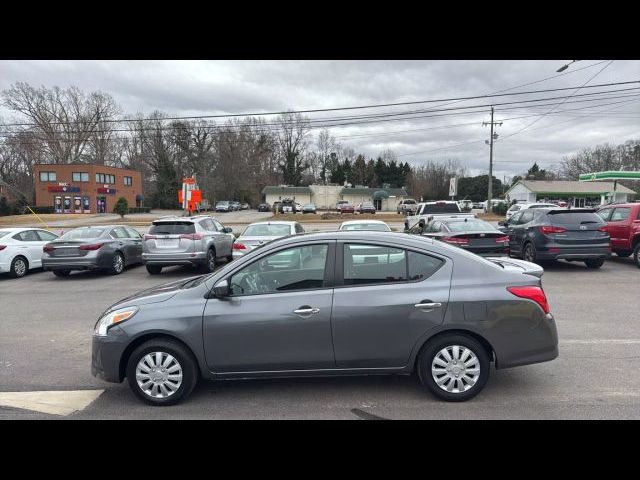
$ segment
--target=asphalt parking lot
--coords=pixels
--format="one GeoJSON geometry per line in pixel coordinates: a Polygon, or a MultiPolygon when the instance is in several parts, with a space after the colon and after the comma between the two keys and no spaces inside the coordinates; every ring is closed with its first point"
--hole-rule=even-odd
{"type": "Polygon", "coordinates": [[[421,388],[414,377],[362,377],[201,382],[189,399],[179,406],[156,408],[140,404],[125,384],[110,384],[94,378],[90,372],[91,333],[98,316],[109,305],[137,290],[199,273],[193,269],[179,267],[167,268],[160,276],[150,276],[143,267],[131,267],[118,277],[89,272],[74,273],[69,278],[57,278],[50,272],[36,271],[17,281],[0,275],[0,419],[34,418],[219,419],[633,419],[640,418],[640,304],[637,287],[640,271],[629,258],[614,257],[599,270],[588,270],[583,264],[560,262],[545,268],[543,283],[558,325],[561,356],[552,362],[493,372],[485,390],[476,398],[466,403],[454,404],[439,402],[421,388]],[[35,408],[17,400],[8,401],[9,392],[39,392],[35,408]],[[76,392],[96,391],[81,407],[55,408],[73,400],[76,392]]]}

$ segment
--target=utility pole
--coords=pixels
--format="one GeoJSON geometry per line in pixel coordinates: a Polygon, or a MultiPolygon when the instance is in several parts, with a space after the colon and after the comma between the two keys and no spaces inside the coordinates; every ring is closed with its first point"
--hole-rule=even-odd
{"type": "MultiPolygon", "coordinates": [[[[490,144],[490,161],[489,168],[488,189],[487,212],[490,213],[492,212],[492,177],[493,167],[492,163],[493,155],[494,131],[494,125],[502,125],[502,122],[494,122],[494,107],[491,107],[491,122],[483,122],[483,126],[490,125],[490,140],[484,142],[490,144]]],[[[495,136],[497,139],[497,132],[495,136]]]]}

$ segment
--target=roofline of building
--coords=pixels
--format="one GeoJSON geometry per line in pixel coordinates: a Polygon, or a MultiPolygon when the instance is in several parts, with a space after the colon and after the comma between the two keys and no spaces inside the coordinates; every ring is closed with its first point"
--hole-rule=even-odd
{"type": "MultiPolygon", "coordinates": [[[[533,193],[540,195],[601,195],[610,193],[614,192],[612,190],[608,190],[587,192],[565,192],[543,191],[533,190],[528,186],[524,182],[524,180],[519,180],[505,192],[505,196],[509,194],[511,190],[521,183],[526,188],[533,193]]],[[[638,193],[628,189],[629,191],[616,190],[616,192],[625,194],[630,195],[635,195],[638,193]]],[[[628,188],[622,185],[619,187],[628,188]]],[[[577,183],[579,181],[573,181],[577,183]]]]}
{"type": "Polygon", "coordinates": [[[75,163],[57,164],[37,163],[32,166],[37,167],[41,166],[50,167],[66,166],[64,167],[72,166],[87,166],[99,168],[110,168],[120,170],[124,170],[134,172],[143,173],[139,170],[135,170],[130,168],[119,167],[104,165],[97,164],[81,163],[75,163]]]}

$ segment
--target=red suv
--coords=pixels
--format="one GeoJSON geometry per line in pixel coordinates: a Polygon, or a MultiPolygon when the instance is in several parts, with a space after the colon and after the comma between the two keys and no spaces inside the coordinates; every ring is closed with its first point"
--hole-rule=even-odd
{"type": "Polygon", "coordinates": [[[607,229],[611,239],[611,247],[612,251],[621,257],[627,257],[632,254],[636,264],[640,269],[640,203],[629,203],[625,204],[619,204],[609,205],[600,209],[597,213],[607,222],[607,229]]]}

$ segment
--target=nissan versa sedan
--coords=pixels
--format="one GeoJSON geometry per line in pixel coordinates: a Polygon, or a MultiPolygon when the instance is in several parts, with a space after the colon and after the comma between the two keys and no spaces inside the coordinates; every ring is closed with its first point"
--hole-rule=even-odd
{"type": "Polygon", "coordinates": [[[128,226],[118,225],[80,227],[67,232],[57,239],[43,246],[42,266],[44,270],[51,270],[56,276],[65,277],[75,270],[102,270],[114,275],[121,274],[126,266],[142,263],[142,239],[140,233],[128,226]]]}
{"type": "Polygon", "coordinates": [[[137,293],[107,308],[95,324],[92,345],[92,374],[109,382],[121,382],[126,377],[133,392],[142,400],[154,405],[175,404],[189,395],[199,379],[238,379],[286,376],[409,374],[416,372],[420,383],[437,397],[447,401],[465,401],[480,393],[489,378],[491,361],[499,369],[553,360],[558,356],[557,328],[539,278],[515,262],[493,262],[464,250],[420,236],[389,232],[344,231],[304,234],[277,239],[210,274],[177,281],[137,293]]]}
{"type": "Polygon", "coordinates": [[[41,261],[43,253],[43,246],[47,243],[58,238],[58,236],[46,230],[38,228],[2,228],[0,231],[0,273],[6,273],[13,278],[21,278],[30,270],[42,267],[41,261]]]}

